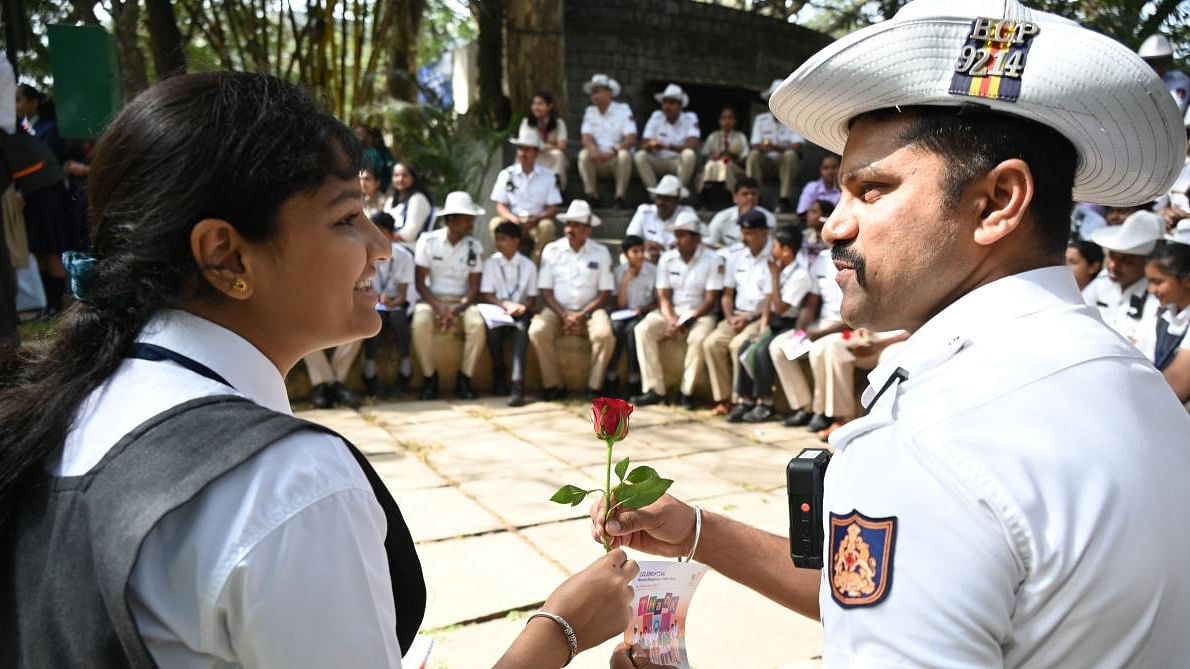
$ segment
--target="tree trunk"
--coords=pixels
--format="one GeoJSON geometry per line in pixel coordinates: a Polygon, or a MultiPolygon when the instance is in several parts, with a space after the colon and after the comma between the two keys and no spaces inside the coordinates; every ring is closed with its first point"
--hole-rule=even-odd
{"type": "Polygon", "coordinates": [[[172,2],[168,0],[146,0],[147,23],[154,62],[158,81],[177,74],[186,73],[186,62],[182,36],[179,30],[172,2]]]}
{"type": "Polygon", "coordinates": [[[527,113],[534,92],[542,88],[553,93],[557,112],[560,117],[567,118],[563,24],[563,0],[507,0],[507,62],[510,104],[513,112],[527,113]]]}
{"type": "Polygon", "coordinates": [[[472,14],[476,17],[478,25],[478,39],[479,99],[475,109],[481,119],[501,127],[500,120],[503,96],[502,91],[504,42],[503,34],[504,24],[504,0],[472,0],[470,4],[472,14]]]}
{"type": "Polygon", "coordinates": [[[387,80],[388,92],[393,98],[415,103],[417,96],[416,74],[418,42],[422,17],[425,7],[425,0],[390,0],[390,9],[394,14],[393,28],[389,51],[389,64],[387,80]]]}
{"type": "Polygon", "coordinates": [[[138,44],[139,0],[128,0],[124,2],[112,0],[110,13],[114,21],[117,46],[122,72],[122,83],[125,99],[129,100],[148,87],[148,79],[145,58],[138,44]]]}

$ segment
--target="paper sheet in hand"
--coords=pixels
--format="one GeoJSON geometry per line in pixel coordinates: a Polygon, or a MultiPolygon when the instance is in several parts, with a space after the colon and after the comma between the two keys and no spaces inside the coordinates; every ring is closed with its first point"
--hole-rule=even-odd
{"type": "Polygon", "coordinates": [[[633,318],[637,315],[635,309],[622,309],[611,312],[610,319],[613,321],[627,320],[633,318]]]}
{"type": "Polygon", "coordinates": [[[382,302],[376,302],[375,309],[379,312],[386,312],[390,311],[388,307],[382,302]]]}
{"type": "Polygon", "coordinates": [[[500,327],[516,325],[514,320],[501,306],[488,303],[481,303],[476,305],[488,328],[491,329],[500,327]]]}
{"type": "Polygon", "coordinates": [[[402,659],[401,665],[401,669],[425,669],[428,665],[428,660],[434,645],[434,641],[431,637],[420,634],[417,634],[409,650],[402,659]]]}
{"type": "Polygon", "coordinates": [[[686,621],[691,599],[707,569],[706,565],[664,561],[639,561],[640,572],[632,584],[636,599],[633,605],[635,613],[625,634],[625,641],[643,650],[653,664],[678,669],[689,669],[685,640],[686,621]]]}
{"type": "Polygon", "coordinates": [[[788,361],[795,360],[807,354],[811,348],[812,342],[804,335],[793,334],[787,337],[783,337],[780,346],[782,352],[788,361]]]}

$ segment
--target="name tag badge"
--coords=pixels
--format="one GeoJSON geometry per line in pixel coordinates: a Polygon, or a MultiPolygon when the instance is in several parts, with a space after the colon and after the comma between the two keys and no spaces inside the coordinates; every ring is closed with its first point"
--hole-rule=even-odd
{"type": "Polygon", "coordinates": [[[590,261],[587,265],[588,268],[592,270],[596,270],[600,267],[597,261],[590,261]]]}
{"type": "Polygon", "coordinates": [[[432,260],[439,261],[445,260],[444,259],[444,258],[440,256],[432,256],[432,260]]]}

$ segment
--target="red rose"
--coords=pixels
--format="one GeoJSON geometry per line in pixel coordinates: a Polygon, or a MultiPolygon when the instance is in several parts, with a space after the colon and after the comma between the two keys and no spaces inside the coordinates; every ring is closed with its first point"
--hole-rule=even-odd
{"type": "Polygon", "coordinates": [[[633,410],[633,405],[623,400],[604,397],[600,397],[592,401],[592,412],[595,434],[598,438],[605,440],[620,441],[627,436],[629,429],[629,418],[633,410]]]}

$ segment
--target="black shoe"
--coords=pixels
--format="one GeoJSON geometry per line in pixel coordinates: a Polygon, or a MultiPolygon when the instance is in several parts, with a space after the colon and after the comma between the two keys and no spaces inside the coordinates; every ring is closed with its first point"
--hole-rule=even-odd
{"type": "Polygon", "coordinates": [[[479,398],[479,394],[472,389],[470,377],[461,372],[457,375],[456,386],[456,394],[459,399],[468,400],[474,400],[479,398]]]}
{"type": "Polygon", "coordinates": [[[628,207],[623,197],[616,197],[614,204],[614,210],[618,211],[622,211],[627,209],[628,207]]]}
{"type": "Polygon", "coordinates": [[[511,407],[518,407],[523,406],[527,403],[524,394],[523,384],[519,382],[513,382],[511,388],[511,394],[507,404],[511,407]]]}
{"type": "Polygon", "coordinates": [[[595,209],[600,208],[602,204],[598,195],[589,193],[585,195],[585,199],[588,203],[591,209],[595,209]]]}
{"type": "Polygon", "coordinates": [[[688,410],[694,410],[697,408],[697,404],[693,396],[682,393],[679,393],[679,398],[678,403],[681,408],[688,410]]]}
{"type": "Polygon", "coordinates": [[[592,401],[600,397],[605,397],[604,393],[600,390],[592,388],[587,388],[586,393],[586,397],[587,401],[592,401]]]}
{"type": "Polygon", "coordinates": [[[643,394],[631,397],[630,402],[634,405],[639,407],[660,404],[665,398],[651,389],[643,394]]]}
{"type": "Polygon", "coordinates": [[[509,394],[510,390],[508,382],[504,373],[500,372],[493,372],[493,394],[497,396],[505,396],[509,394]]]}
{"type": "Polygon", "coordinates": [[[411,375],[398,374],[394,384],[391,389],[391,393],[395,395],[403,395],[408,393],[411,381],[411,375]]]}
{"type": "Polygon", "coordinates": [[[787,427],[799,427],[807,425],[813,417],[813,413],[806,409],[802,408],[797,410],[783,420],[783,425],[787,427]]]}
{"type": "Polygon", "coordinates": [[[618,379],[605,379],[602,392],[604,396],[614,398],[619,398],[623,399],[620,394],[620,385],[618,379]]]}
{"type": "Polygon", "coordinates": [[[420,396],[420,400],[435,400],[439,398],[439,379],[437,373],[431,376],[423,378],[423,384],[420,396]]]}
{"type": "Polygon", "coordinates": [[[642,394],[641,381],[628,381],[624,394],[626,397],[630,397],[642,394]]]}
{"type": "Polygon", "coordinates": [[[361,403],[355,393],[346,386],[340,382],[336,382],[331,388],[331,394],[336,404],[340,404],[348,406],[354,409],[359,408],[361,403]]]}
{"type": "Polygon", "coordinates": [[[821,414],[814,414],[811,420],[806,425],[807,429],[812,432],[817,432],[825,429],[831,425],[834,422],[832,418],[821,414]]]}
{"type": "Polygon", "coordinates": [[[743,422],[744,416],[752,410],[754,405],[740,402],[736,404],[729,412],[726,421],[732,423],[738,423],[743,422]]]}
{"type": "Polygon", "coordinates": [[[775,413],[772,405],[768,404],[757,403],[750,411],[743,416],[743,420],[748,423],[761,423],[773,420],[775,413]]]}
{"type": "Polygon", "coordinates": [[[364,376],[363,381],[366,395],[370,397],[377,397],[380,393],[380,384],[377,376],[364,376]]]}
{"type": "Polygon", "coordinates": [[[795,213],[790,198],[779,198],[777,207],[775,213],[795,213]]]}
{"type": "Polygon", "coordinates": [[[334,403],[330,385],[325,383],[315,385],[312,389],[310,397],[310,401],[315,408],[322,409],[327,409],[332,407],[334,403]]]}
{"type": "Polygon", "coordinates": [[[542,389],[542,397],[543,401],[559,401],[564,400],[567,396],[567,389],[563,386],[557,386],[559,387],[547,388],[542,389]]]}

